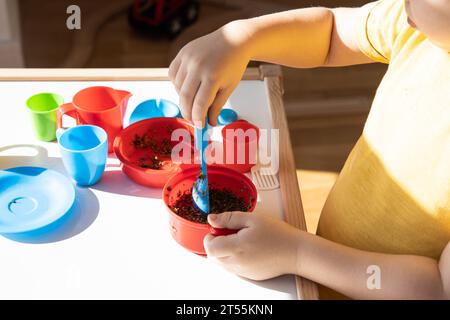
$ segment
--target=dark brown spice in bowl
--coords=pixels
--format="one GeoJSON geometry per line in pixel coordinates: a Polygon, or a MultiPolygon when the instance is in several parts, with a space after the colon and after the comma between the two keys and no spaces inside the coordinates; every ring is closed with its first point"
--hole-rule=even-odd
{"type": "Polygon", "coordinates": [[[169,160],[164,158],[170,158],[172,151],[172,145],[169,139],[165,138],[158,140],[152,137],[151,132],[147,132],[141,136],[136,134],[132,142],[133,146],[144,154],[139,160],[137,164],[142,168],[158,170],[162,168],[164,160],[169,160]]]}
{"type": "MultiPolygon", "coordinates": [[[[209,191],[210,209],[210,213],[217,214],[230,211],[237,211],[248,212],[252,205],[252,200],[251,198],[248,204],[243,198],[236,195],[231,191],[227,189],[210,188],[209,191]]],[[[207,223],[207,216],[201,212],[193,202],[192,192],[191,190],[184,193],[179,192],[177,195],[177,199],[174,204],[170,209],[183,218],[193,222],[205,224],[207,223]]]]}
{"type": "Polygon", "coordinates": [[[139,166],[143,168],[145,168],[157,170],[161,169],[163,162],[157,157],[159,156],[154,156],[152,157],[143,157],[139,159],[139,166]]]}

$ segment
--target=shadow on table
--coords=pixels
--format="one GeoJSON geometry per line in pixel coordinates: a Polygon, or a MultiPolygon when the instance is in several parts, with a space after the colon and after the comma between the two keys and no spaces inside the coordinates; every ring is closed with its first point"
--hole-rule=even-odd
{"type": "MultiPolygon", "coordinates": [[[[100,207],[98,199],[90,189],[75,186],[76,196],[74,204],[70,211],[60,219],[50,225],[38,230],[28,233],[4,236],[9,239],[16,241],[27,243],[50,243],[65,240],[75,236],[81,233],[89,227],[96,219],[98,215],[100,207]]],[[[23,166],[28,166],[43,167],[52,169],[66,175],[62,162],[60,158],[48,157],[47,149],[37,145],[22,144],[20,145],[11,145],[0,148],[0,169],[23,166]],[[30,155],[1,155],[11,149],[30,149],[34,152],[30,155]]]]}
{"type": "Polygon", "coordinates": [[[115,156],[110,155],[108,161],[111,162],[115,161],[118,163],[108,163],[105,170],[101,180],[95,185],[90,188],[105,192],[112,193],[129,196],[149,198],[158,199],[162,199],[162,189],[145,187],[136,183],[130,179],[122,172],[120,164],[115,156]]]}
{"type": "Polygon", "coordinates": [[[284,275],[278,277],[262,281],[257,281],[246,279],[241,277],[242,279],[251,283],[257,286],[276,291],[286,293],[292,296],[292,299],[297,299],[297,291],[296,287],[295,278],[293,275],[284,275]]]}
{"type": "MultiPolygon", "coordinates": [[[[242,280],[250,283],[256,286],[261,287],[266,289],[280,292],[288,294],[293,300],[297,299],[297,289],[296,285],[295,276],[289,274],[287,275],[283,275],[273,278],[265,280],[259,281],[253,280],[243,277],[236,275],[238,277],[242,280]]],[[[206,256],[197,255],[201,258],[207,260],[206,256]]]]}

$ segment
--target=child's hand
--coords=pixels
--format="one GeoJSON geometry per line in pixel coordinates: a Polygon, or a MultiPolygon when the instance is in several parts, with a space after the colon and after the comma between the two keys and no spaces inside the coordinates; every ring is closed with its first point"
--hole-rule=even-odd
{"type": "Polygon", "coordinates": [[[296,273],[298,237],[301,231],[279,220],[267,216],[250,214],[241,212],[227,212],[217,215],[211,213],[208,217],[208,221],[211,226],[218,228],[241,229],[238,233],[226,236],[221,236],[215,237],[208,233],[204,240],[204,246],[209,259],[213,259],[226,269],[241,276],[255,280],[263,280],[285,274],[296,273]]]}
{"type": "Polygon", "coordinates": [[[180,97],[180,106],[183,117],[196,123],[203,123],[203,122],[210,107],[209,120],[212,125],[216,125],[217,116],[234,89],[240,81],[250,59],[246,44],[248,36],[238,20],[228,24],[214,32],[191,42],[184,46],[171,64],[169,70],[169,76],[175,87],[180,97]]]}

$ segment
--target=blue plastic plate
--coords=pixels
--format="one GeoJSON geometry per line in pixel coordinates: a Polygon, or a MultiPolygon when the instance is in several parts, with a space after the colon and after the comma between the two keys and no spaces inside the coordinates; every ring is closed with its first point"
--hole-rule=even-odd
{"type": "Polygon", "coordinates": [[[17,167],[1,171],[0,169],[0,234],[12,234],[29,232],[37,230],[47,226],[58,220],[71,210],[75,200],[75,190],[70,180],[58,172],[49,169],[36,167],[17,167]]]}
{"type": "Polygon", "coordinates": [[[129,125],[139,121],[151,118],[162,117],[166,117],[181,118],[181,113],[179,107],[174,103],[170,101],[163,99],[153,99],[151,100],[147,100],[139,104],[133,111],[130,117],[129,121],[129,125]]]}

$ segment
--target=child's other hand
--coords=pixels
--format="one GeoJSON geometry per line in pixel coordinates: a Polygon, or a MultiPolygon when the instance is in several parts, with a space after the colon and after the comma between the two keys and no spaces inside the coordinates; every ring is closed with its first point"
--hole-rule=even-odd
{"type": "Polygon", "coordinates": [[[217,215],[211,213],[208,217],[208,221],[211,226],[218,228],[241,229],[238,233],[226,236],[219,236],[215,237],[209,234],[205,237],[204,242],[205,249],[208,257],[221,265],[226,269],[241,276],[255,280],[263,280],[285,274],[292,274],[296,272],[298,238],[301,231],[291,226],[284,222],[267,216],[238,212],[228,212],[217,215]]]}
{"type": "Polygon", "coordinates": [[[182,48],[171,64],[169,70],[169,77],[173,83],[180,97],[180,106],[183,117],[196,123],[203,123],[203,122],[210,107],[209,120],[212,125],[216,125],[217,116],[234,89],[240,81],[250,59],[250,55],[247,48],[248,32],[239,20],[226,25],[212,33],[192,41],[182,48]]]}

